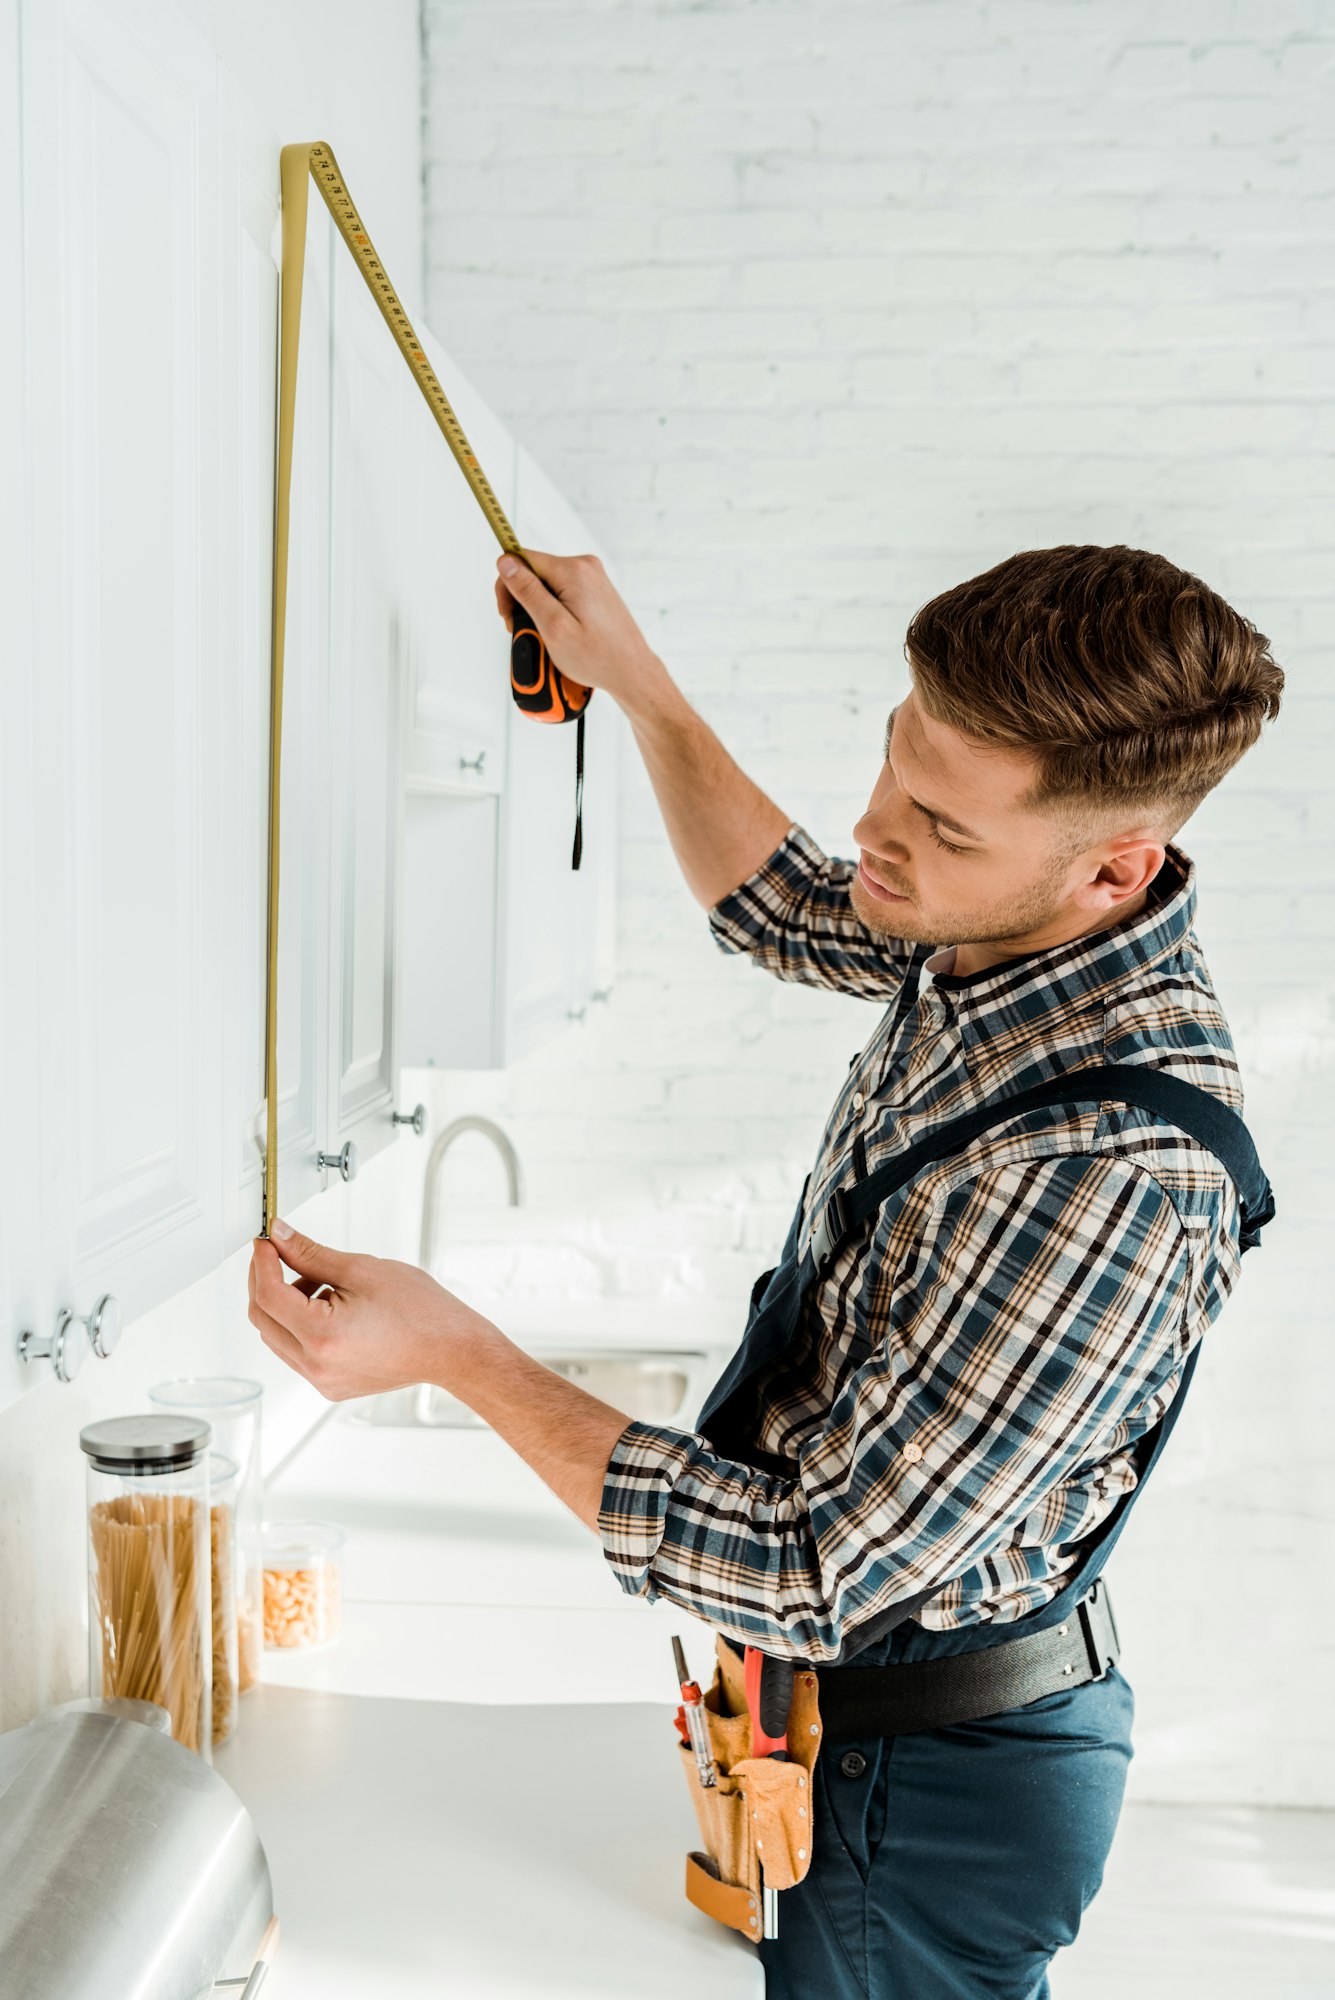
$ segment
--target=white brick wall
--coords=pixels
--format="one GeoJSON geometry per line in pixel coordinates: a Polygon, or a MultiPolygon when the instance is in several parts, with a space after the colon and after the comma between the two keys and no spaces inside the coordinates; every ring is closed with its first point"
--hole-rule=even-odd
{"type": "MultiPolygon", "coordinates": [[[[1335,18],[1322,0],[1041,0],[775,4],[424,0],[428,306],[435,330],[585,513],[655,647],[746,768],[832,851],[845,854],[879,762],[882,720],[905,683],[901,635],[921,601],[1024,546],[1121,541],[1160,550],[1219,589],[1268,633],[1289,678],[1282,721],[1182,835],[1200,868],[1200,932],[1240,1048],[1251,1120],[1284,1210],[1219,1327],[1170,1450],[1114,1562],[1126,1670],[1139,1694],[1134,1797],[1335,1805],[1335,1724],[1331,1720],[1332,1348],[1325,1249],[1335,1190],[1327,1149],[1332,1054],[1331,679],[1335,172],[1335,18]]],[[[515,1136],[528,1174],[527,1206],[503,1212],[501,1170],[471,1138],[452,1156],[442,1276],[497,1302],[500,1323],[735,1339],[753,1274],[774,1255],[847,1059],[878,1019],[866,1003],[781,986],[718,952],[676,870],[649,785],[629,745],[619,972],[613,997],[555,1050],[504,1075],[430,1077],[437,1115],[491,1109],[515,1136]]],[[[601,774],[589,770],[585,812],[594,826],[601,774]]]]}

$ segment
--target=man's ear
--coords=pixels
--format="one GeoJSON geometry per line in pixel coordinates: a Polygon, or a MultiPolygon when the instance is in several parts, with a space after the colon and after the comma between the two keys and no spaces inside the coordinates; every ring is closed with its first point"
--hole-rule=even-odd
{"type": "Polygon", "coordinates": [[[1096,906],[1108,908],[1136,897],[1152,883],[1162,867],[1165,857],[1164,842],[1155,835],[1138,834],[1120,837],[1105,847],[1103,858],[1090,886],[1097,891],[1096,906]]]}

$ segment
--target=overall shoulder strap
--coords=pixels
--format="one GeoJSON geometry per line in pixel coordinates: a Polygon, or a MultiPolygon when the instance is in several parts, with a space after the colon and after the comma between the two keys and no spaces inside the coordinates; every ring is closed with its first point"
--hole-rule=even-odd
{"type": "Polygon", "coordinates": [[[1259,1243],[1261,1229],[1275,1216],[1274,1196],[1246,1125],[1237,1114],[1204,1089],[1161,1071],[1140,1065],[1103,1064],[1064,1071],[1027,1090],[992,1101],[937,1128],[862,1179],[831,1193],[812,1235],[811,1254],[818,1269],[828,1261],[844,1234],[869,1218],[897,1190],[914,1179],[928,1165],[961,1152],[974,1138],[1031,1110],[1052,1106],[1096,1105],[1111,1100],[1145,1109],[1184,1130],[1217,1156],[1237,1187],[1242,1211],[1240,1247],[1243,1252],[1259,1243]]]}

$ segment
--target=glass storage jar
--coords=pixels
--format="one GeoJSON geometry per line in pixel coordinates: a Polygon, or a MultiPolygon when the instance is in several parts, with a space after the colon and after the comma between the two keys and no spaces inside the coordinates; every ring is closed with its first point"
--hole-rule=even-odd
{"type": "Polygon", "coordinates": [[[87,1459],[90,1693],[153,1702],[168,1711],[175,1740],[212,1762],[212,1596],[208,1465],[209,1423],[194,1417],[153,1413],[101,1420],[81,1430],[80,1443],[87,1459]]]}
{"type": "Polygon", "coordinates": [[[341,1552],[346,1536],[335,1524],[306,1521],[280,1521],[267,1525],[264,1538],[264,1635],[266,1647],[275,1649],[308,1648],[323,1645],[336,1638],[341,1627],[341,1552]]]}
{"type": "Polygon", "coordinates": [[[230,1738],[236,1722],[238,1685],[238,1618],[236,1513],[239,1470],[234,1460],[219,1452],[209,1453],[212,1653],[212,1740],[215,1747],[230,1738]]]}
{"type": "Polygon", "coordinates": [[[243,1694],[261,1678],[263,1643],[262,1606],[262,1537],[263,1487],[261,1458],[263,1385],[253,1379],[228,1377],[188,1377],[164,1381],[150,1391],[149,1400],[155,1407],[206,1419],[212,1426],[214,1447],[237,1463],[236,1552],[237,1686],[243,1694]]]}

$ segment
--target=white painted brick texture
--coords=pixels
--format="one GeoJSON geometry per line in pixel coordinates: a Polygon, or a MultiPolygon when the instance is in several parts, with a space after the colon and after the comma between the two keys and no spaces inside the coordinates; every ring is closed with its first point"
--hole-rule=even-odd
{"type": "MultiPolygon", "coordinates": [[[[1268,632],[1289,681],[1281,722],[1181,835],[1200,867],[1200,933],[1238,1040],[1253,1124],[1283,1209],[1219,1327],[1170,1451],[1119,1550],[1115,1587],[1139,1719],[1133,1797],[1335,1805],[1331,1314],[1328,1239],[1335,978],[1332,818],[1335,435],[1335,18],[1322,0],[1049,0],[710,5],[634,0],[424,0],[428,313],[439,336],[585,514],[655,648],[746,769],[831,851],[845,854],[878,765],[883,718],[905,684],[902,632],[920,602],[1020,548],[1087,540],[1153,547],[1200,574],[1268,632]]],[[[848,998],[783,987],[717,951],[677,869],[628,732],[617,981],[612,996],[556,1047],[507,1073],[424,1077],[437,1118],[483,1108],[513,1132],[528,1175],[525,1207],[505,1210],[500,1164],[469,1138],[448,1163],[442,1274],[520,1323],[694,1341],[737,1337],[752,1277],[776,1252],[832,1096],[879,1010],[848,998]]],[[[592,828],[601,784],[594,767],[585,796],[592,828]]]]}

